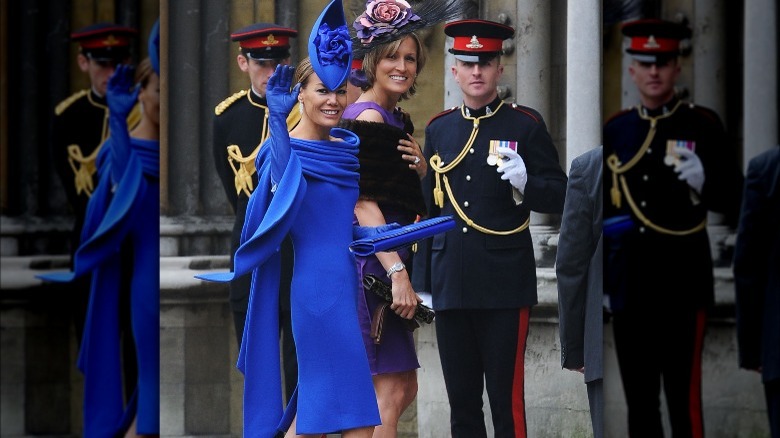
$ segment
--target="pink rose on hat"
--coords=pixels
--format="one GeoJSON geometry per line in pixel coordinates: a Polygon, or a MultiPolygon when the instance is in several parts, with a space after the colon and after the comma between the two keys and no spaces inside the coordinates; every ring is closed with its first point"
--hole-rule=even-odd
{"type": "Polygon", "coordinates": [[[353,24],[358,36],[363,44],[368,44],[376,37],[386,34],[391,34],[411,21],[416,21],[420,19],[412,10],[410,4],[403,0],[372,0],[367,3],[365,12],[358,17],[353,24]]]}

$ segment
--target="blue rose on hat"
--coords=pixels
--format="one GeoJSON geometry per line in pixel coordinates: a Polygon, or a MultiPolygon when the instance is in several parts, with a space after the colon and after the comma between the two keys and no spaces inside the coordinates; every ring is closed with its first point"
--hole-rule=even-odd
{"type": "Polygon", "coordinates": [[[341,0],[332,0],[325,8],[316,21],[309,36],[308,47],[312,67],[325,86],[331,90],[335,90],[343,84],[349,74],[352,60],[352,42],[347,28],[341,0]]]}
{"type": "Polygon", "coordinates": [[[324,66],[334,64],[340,67],[346,66],[350,61],[350,55],[351,47],[350,36],[346,27],[340,26],[333,29],[326,23],[322,23],[319,28],[317,37],[315,37],[314,43],[319,53],[319,58],[320,64],[324,66]]]}

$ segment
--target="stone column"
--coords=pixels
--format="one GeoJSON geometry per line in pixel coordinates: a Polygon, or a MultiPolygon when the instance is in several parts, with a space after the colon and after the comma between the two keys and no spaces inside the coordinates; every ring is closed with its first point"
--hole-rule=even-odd
{"type": "Polygon", "coordinates": [[[566,107],[567,114],[576,114],[577,117],[566,117],[566,171],[570,168],[572,159],[601,144],[601,129],[602,123],[600,110],[602,101],[602,8],[600,0],[588,0],[568,3],[567,38],[566,107]]]}
{"type": "Polygon", "coordinates": [[[778,44],[777,28],[778,22],[777,4],[775,0],[758,0],[745,3],[744,23],[744,148],[743,153],[745,170],[750,159],[760,153],[771,148],[778,143],[778,68],[777,62],[778,44]]]}

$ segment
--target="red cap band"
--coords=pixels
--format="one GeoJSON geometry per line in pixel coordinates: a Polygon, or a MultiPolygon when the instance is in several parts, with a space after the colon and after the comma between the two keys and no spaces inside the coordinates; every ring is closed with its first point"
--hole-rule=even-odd
{"type": "Polygon", "coordinates": [[[491,38],[472,36],[469,37],[465,36],[455,36],[452,49],[455,50],[465,52],[499,52],[502,48],[502,39],[496,38],[491,38]]]}
{"type": "Polygon", "coordinates": [[[630,49],[637,52],[652,53],[675,52],[679,50],[679,40],[671,38],[655,38],[653,35],[648,36],[636,36],[631,38],[630,49]]]}
{"type": "Polygon", "coordinates": [[[246,39],[239,42],[240,47],[248,49],[252,49],[274,47],[289,47],[289,36],[279,36],[277,37],[272,34],[268,34],[260,37],[246,39]]]}
{"type": "Polygon", "coordinates": [[[86,49],[92,49],[130,46],[130,38],[125,35],[119,35],[109,34],[107,35],[100,35],[99,37],[92,39],[84,39],[79,41],[79,44],[86,49]]]}

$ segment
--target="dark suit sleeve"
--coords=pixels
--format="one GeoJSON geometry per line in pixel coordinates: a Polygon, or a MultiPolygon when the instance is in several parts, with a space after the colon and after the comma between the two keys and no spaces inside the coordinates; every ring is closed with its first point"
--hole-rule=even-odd
{"type": "Polygon", "coordinates": [[[213,135],[212,139],[213,155],[215,165],[217,173],[221,181],[229,202],[235,213],[237,206],[237,194],[235,189],[234,174],[227,159],[227,145],[225,141],[228,135],[224,126],[225,121],[218,116],[214,116],[213,121],[213,135]]]}
{"type": "Polygon", "coordinates": [[[558,155],[544,122],[540,120],[533,127],[530,133],[524,157],[528,178],[524,194],[524,203],[529,209],[539,213],[547,213],[558,214],[562,213],[566,191],[567,177],[560,165],[558,155]]]}
{"type": "MultiPolygon", "coordinates": [[[[412,279],[412,285],[415,291],[422,292],[431,292],[430,268],[431,252],[430,246],[432,239],[424,239],[417,244],[417,251],[414,255],[413,260],[412,279]]],[[[436,217],[440,216],[441,212],[439,207],[435,205],[432,194],[435,178],[435,172],[429,167],[428,172],[421,182],[421,188],[423,192],[423,196],[428,213],[428,217],[436,217]]],[[[426,128],[425,133],[425,144],[423,148],[423,153],[427,162],[430,163],[430,159],[435,151],[433,136],[430,129],[426,128]]]]}
{"type": "Polygon", "coordinates": [[[575,159],[572,163],[566,193],[556,259],[556,272],[557,278],[562,368],[577,369],[584,366],[584,339],[586,304],[589,264],[597,243],[597,236],[593,235],[594,202],[588,197],[589,187],[596,182],[590,180],[581,159],[575,159]]]}
{"type": "Polygon", "coordinates": [[[739,366],[748,369],[757,369],[761,364],[761,333],[764,298],[766,286],[772,227],[769,223],[768,204],[765,190],[761,181],[761,174],[765,170],[763,164],[754,159],[750,162],[744,189],[741,212],[737,234],[733,269],[736,293],[736,309],[737,335],[739,350],[739,366]]]}
{"type": "Polygon", "coordinates": [[[74,173],[70,166],[68,159],[67,146],[65,137],[66,124],[64,120],[65,116],[52,115],[51,130],[52,133],[50,145],[51,149],[51,157],[55,170],[59,177],[67,197],[69,204],[75,211],[79,202],[74,183],[74,173]]]}

